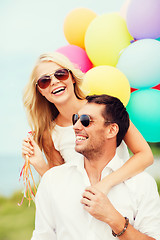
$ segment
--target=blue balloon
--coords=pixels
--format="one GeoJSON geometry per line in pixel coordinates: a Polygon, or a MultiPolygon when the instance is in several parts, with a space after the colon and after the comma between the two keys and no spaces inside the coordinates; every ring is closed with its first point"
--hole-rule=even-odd
{"type": "Polygon", "coordinates": [[[125,74],[132,88],[138,88],[138,89],[154,87],[160,83],[160,42],[154,39],[142,39],[144,40],[139,40],[135,42],[130,45],[124,50],[120,56],[118,63],[116,67],[125,74]]]}
{"type": "Polygon", "coordinates": [[[146,141],[151,142],[160,142],[160,92],[159,90],[151,89],[147,89],[145,90],[140,90],[134,91],[131,95],[129,102],[126,108],[129,114],[130,118],[133,123],[141,133],[146,140],[146,141]]]}

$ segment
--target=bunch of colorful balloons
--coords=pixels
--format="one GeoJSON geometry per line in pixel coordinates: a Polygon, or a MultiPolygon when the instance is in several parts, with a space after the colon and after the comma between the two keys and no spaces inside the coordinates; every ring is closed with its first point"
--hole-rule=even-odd
{"type": "Polygon", "coordinates": [[[160,29],[160,0],[127,0],[123,7],[123,12],[125,8],[125,15],[121,12],[107,13],[99,16],[90,9],[82,8],[78,8],[71,11],[66,17],[64,23],[64,35],[69,44],[56,50],[65,55],[86,74],[81,88],[91,94],[108,94],[119,98],[127,108],[132,121],[148,142],[160,142],[160,112],[159,108],[160,102],[160,29]]]}

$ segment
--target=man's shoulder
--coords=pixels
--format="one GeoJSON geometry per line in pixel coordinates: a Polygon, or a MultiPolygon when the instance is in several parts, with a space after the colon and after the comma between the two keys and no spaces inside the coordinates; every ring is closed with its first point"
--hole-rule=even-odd
{"type": "Polygon", "coordinates": [[[59,179],[63,179],[69,175],[72,170],[71,170],[74,166],[70,161],[69,163],[65,163],[61,165],[53,167],[46,172],[43,176],[41,180],[42,181],[52,181],[52,184],[54,181],[58,181],[59,179]]]}
{"type": "Polygon", "coordinates": [[[38,191],[40,189],[45,189],[49,188],[48,189],[52,186],[53,189],[53,186],[57,186],[60,182],[64,182],[65,177],[66,179],[66,175],[68,172],[68,168],[67,163],[62,164],[64,165],[56,166],[50,169],[46,172],[45,173],[42,177],[38,187],[38,191]]]}
{"type": "Polygon", "coordinates": [[[64,164],[57,166],[55,166],[51,168],[46,172],[45,173],[42,178],[50,178],[59,174],[60,173],[61,173],[67,170],[69,168],[68,164],[69,165],[68,163],[64,163],[64,164]]]}
{"type": "Polygon", "coordinates": [[[126,181],[128,184],[135,184],[146,185],[146,182],[150,182],[151,183],[155,182],[154,178],[149,174],[146,172],[144,171],[140,173],[131,178],[126,181]]]}
{"type": "Polygon", "coordinates": [[[150,191],[150,189],[155,189],[156,192],[157,189],[157,185],[155,180],[151,175],[144,171],[143,172],[138,174],[135,176],[131,178],[126,181],[125,182],[132,191],[137,193],[142,194],[146,192],[150,191]]]}

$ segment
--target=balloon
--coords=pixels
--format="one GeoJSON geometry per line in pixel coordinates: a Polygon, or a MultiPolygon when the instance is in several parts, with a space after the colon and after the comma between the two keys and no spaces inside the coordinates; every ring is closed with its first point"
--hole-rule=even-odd
{"type": "Polygon", "coordinates": [[[103,66],[98,66],[91,69],[86,73],[82,84],[82,88],[88,95],[97,94],[105,94],[113,96],[119,98],[123,103],[126,106],[129,100],[130,96],[130,86],[128,81],[125,75],[120,71],[114,67],[105,65],[103,66]]]}
{"type": "Polygon", "coordinates": [[[138,129],[146,140],[146,141],[151,142],[160,142],[160,113],[159,109],[160,103],[160,91],[153,89],[148,89],[144,90],[140,90],[134,91],[131,95],[129,102],[127,106],[127,110],[129,114],[130,118],[133,123],[138,129]]]}
{"type": "Polygon", "coordinates": [[[155,89],[160,90],[160,84],[159,84],[156,86],[152,88],[155,89]]]}
{"type": "Polygon", "coordinates": [[[85,34],[89,24],[97,15],[92,10],[85,8],[79,8],[72,10],[66,17],[64,23],[63,30],[64,28],[64,34],[66,38],[67,41],[71,44],[76,45],[82,48],[86,48],[84,46],[84,40],[85,34]]]}
{"type": "Polygon", "coordinates": [[[136,39],[152,38],[155,39],[159,37],[160,37],[160,0],[132,0],[128,7],[126,20],[128,29],[131,35],[136,39]]]}
{"type": "Polygon", "coordinates": [[[129,5],[131,1],[132,0],[125,0],[125,1],[120,10],[120,13],[119,14],[125,19],[126,19],[127,11],[129,5]]]}
{"type": "Polygon", "coordinates": [[[131,88],[131,93],[137,90],[139,89],[131,88]]]}
{"type": "Polygon", "coordinates": [[[156,40],[152,39],[142,39],[144,40],[139,40],[133,43],[124,50],[119,59],[118,63],[116,67],[124,73],[128,79],[132,88],[140,88],[138,89],[152,87],[160,83],[160,64],[159,66],[160,60],[160,42],[156,40]]]}
{"type": "Polygon", "coordinates": [[[85,37],[85,45],[87,54],[92,62],[95,66],[103,65],[107,65],[116,66],[118,59],[120,51],[125,48],[129,45],[132,38],[128,31],[125,20],[118,14],[116,13],[109,13],[111,14],[106,14],[96,17],[90,24],[86,32],[85,37]]]}
{"type": "Polygon", "coordinates": [[[64,46],[56,50],[58,52],[66,56],[71,62],[75,64],[75,66],[79,68],[82,72],[86,72],[93,67],[93,65],[89,59],[87,55],[85,50],[77,46],[73,45],[66,45],[68,46],[64,46]]]}

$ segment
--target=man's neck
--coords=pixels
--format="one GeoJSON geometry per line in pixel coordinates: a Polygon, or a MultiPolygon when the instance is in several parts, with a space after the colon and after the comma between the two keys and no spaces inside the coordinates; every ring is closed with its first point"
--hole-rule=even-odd
{"type": "Polygon", "coordinates": [[[106,165],[112,160],[115,155],[115,153],[117,152],[113,151],[109,154],[97,157],[90,159],[84,158],[84,166],[90,181],[91,185],[93,185],[100,181],[101,179],[101,174],[106,165]]]}

